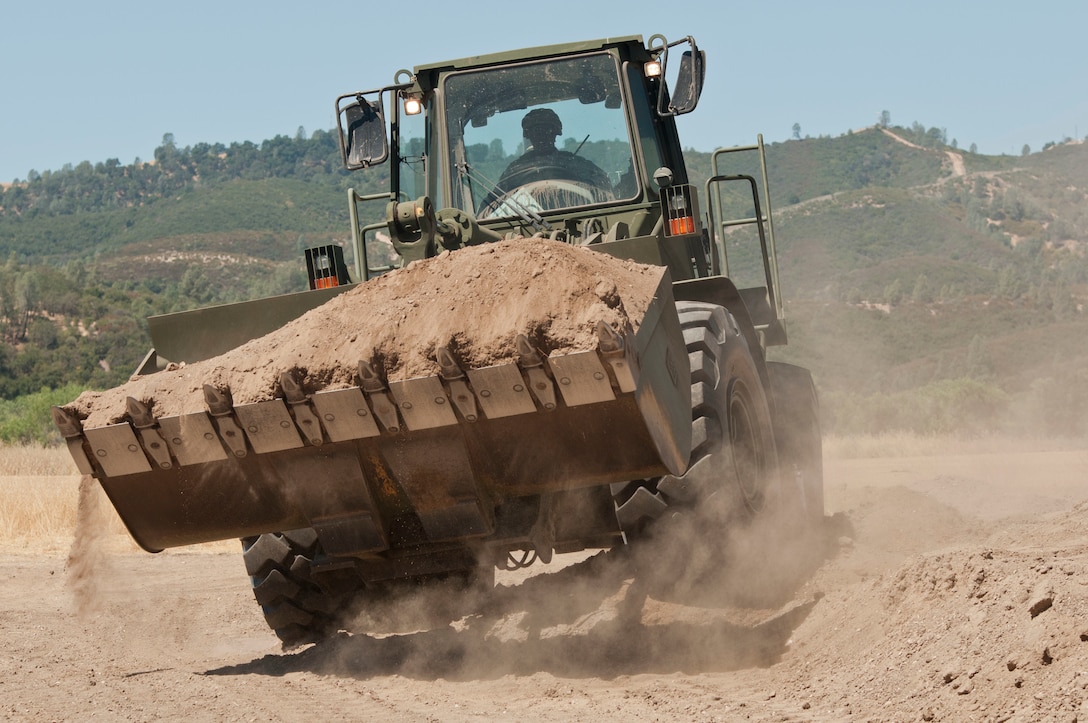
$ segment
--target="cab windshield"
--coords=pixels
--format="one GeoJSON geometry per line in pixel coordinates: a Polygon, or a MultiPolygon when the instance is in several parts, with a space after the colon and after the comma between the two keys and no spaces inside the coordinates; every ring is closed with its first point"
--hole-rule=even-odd
{"type": "Polygon", "coordinates": [[[452,204],[483,219],[500,218],[601,204],[633,198],[639,192],[615,59],[606,52],[582,56],[453,74],[445,80],[446,121],[451,160],[452,204]]]}

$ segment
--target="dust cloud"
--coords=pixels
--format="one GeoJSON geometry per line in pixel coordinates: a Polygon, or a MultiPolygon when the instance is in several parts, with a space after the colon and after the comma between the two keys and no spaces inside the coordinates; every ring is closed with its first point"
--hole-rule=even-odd
{"type": "Polygon", "coordinates": [[[111,571],[110,557],[106,547],[112,520],[107,499],[97,479],[85,474],[80,480],[76,523],[73,540],[67,559],[67,582],[78,615],[85,617],[98,612],[102,606],[101,582],[111,571]]]}
{"type": "Polygon", "coordinates": [[[455,680],[477,680],[547,671],[563,676],[618,676],[648,671],[727,670],[776,664],[788,650],[793,631],[808,615],[822,594],[803,589],[814,570],[835,552],[840,529],[829,517],[827,525],[783,533],[784,518],[773,512],[743,525],[726,526],[688,509],[659,523],[652,535],[631,546],[557,556],[552,563],[516,572],[500,572],[495,588],[462,587],[447,582],[390,595],[366,598],[344,624],[344,633],[275,663],[328,674],[362,677],[391,673],[416,678],[440,677],[455,680]]]}

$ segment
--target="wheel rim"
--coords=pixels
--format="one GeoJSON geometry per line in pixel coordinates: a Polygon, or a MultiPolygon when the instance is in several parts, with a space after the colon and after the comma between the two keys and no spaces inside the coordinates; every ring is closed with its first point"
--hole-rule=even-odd
{"type": "Polygon", "coordinates": [[[743,382],[737,380],[733,384],[729,397],[728,412],[728,427],[735,477],[740,494],[746,508],[751,512],[757,511],[762,504],[765,469],[765,452],[759,422],[755,415],[751,394],[743,382]]]}

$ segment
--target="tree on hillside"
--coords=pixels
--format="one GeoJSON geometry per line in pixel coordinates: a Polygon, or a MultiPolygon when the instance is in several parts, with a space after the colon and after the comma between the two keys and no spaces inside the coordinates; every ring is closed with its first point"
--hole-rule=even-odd
{"type": "Polygon", "coordinates": [[[901,280],[897,278],[886,286],[883,293],[885,303],[893,305],[899,304],[903,297],[902,285],[901,280]]]}
{"type": "Polygon", "coordinates": [[[1028,144],[1024,144],[1022,148],[1021,153],[1022,156],[1026,156],[1030,155],[1031,151],[1030,147],[1028,144]]]}
{"type": "Polygon", "coordinates": [[[39,300],[39,286],[36,275],[31,271],[26,271],[18,276],[15,280],[14,289],[14,309],[16,316],[16,326],[14,333],[17,341],[25,340],[31,315],[37,308],[39,300]]]}
{"type": "Polygon", "coordinates": [[[917,278],[916,282],[912,291],[911,298],[914,303],[927,304],[932,302],[934,298],[932,289],[926,274],[920,274],[917,278]]]}
{"type": "Polygon", "coordinates": [[[800,141],[801,135],[801,127],[799,123],[795,122],[792,127],[793,138],[800,141]]]}
{"type": "Polygon", "coordinates": [[[1001,202],[1001,208],[1007,218],[1016,221],[1022,221],[1025,215],[1025,209],[1015,188],[1009,188],[1003,195],[1001,202]]]}
{"type": "Polygon", "coordinates": [[[980,335],[975,334],[968,346],[966,357],[966,376],[970,378],[977,379],[987,377],[992,374],[992,362],[988,349],[980,335]]]}
{"type": "Polygon", "coordinates": [[[878,122],[881,128],[886,128],[890,127],[891,123],[891,116],[889,110],[883,110],[880,114],[878,122]]]}
{"type": "Polygon", "coordinates": [[[1022,283],[1016,267],[1012,265],[1007,265],[1000,270],[998,277],[998,281],[996,292],[999,297],[1010,300],[1014,300],[1020,297],[1023,289],[1022,283]]]}

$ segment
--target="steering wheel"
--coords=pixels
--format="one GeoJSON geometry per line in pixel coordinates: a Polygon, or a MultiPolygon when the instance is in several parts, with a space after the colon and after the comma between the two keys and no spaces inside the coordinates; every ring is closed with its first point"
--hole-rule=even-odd
{"type": "Polygon", "coordinates": [[[537,212],[582,205],[597,203],[607,199],[601,190],[580,182],[564,180],[538,180],[526,183],[485,203],[478,213],[477,218],[481,220],[497,216],[515,216],[522,210],[537,212]]]}
{"type": "MultiPolygon", "coordinates": [[[[590,203],[614,199],[611,184],[606,173],[591,162],[566,152],[558,152],[544,157],[537,157],[525,163],[525,158],[513,161],[501,177],[497,188],[488,193],[479,207],[479,213],[485,213],[487,209],[493,209],[489,215],[494,215],[495,201],[511,196],[524,186],[543,181],[553,181],[557,183],[577,183],[594,196],[590,203]]],[[[553,204],[545,208],[559,208],[564,206],[553,204]]],[[[564,205],[582,205],[572,203],[564,205]]]]}

